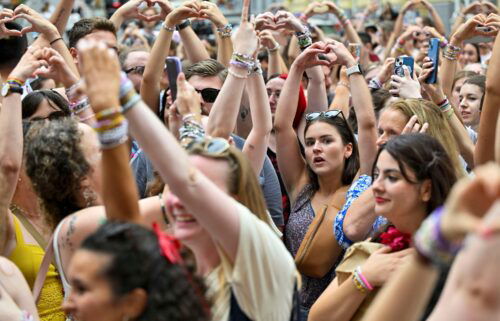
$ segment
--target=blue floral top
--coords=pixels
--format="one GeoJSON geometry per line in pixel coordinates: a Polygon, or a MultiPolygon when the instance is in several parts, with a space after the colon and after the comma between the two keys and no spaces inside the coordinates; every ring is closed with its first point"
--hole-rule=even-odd
{"type": "MultiPolygon", "coordinates": [[[[371,186],[372,182],[371,176],[367,175],[361,175],[358,179],[352,183],[349,189],[346,194],[346,201],[343,207],[336,216],[334,224],[334,233],[335,237],[339,244],[342,248],[346,249],[351,246],[354,242],[349,239],[345,234],[343,229],[343,225],[345,217],[347,211],[350,207],[353,201],[354,201],[365,191],[371,186]]],[[[378,216],[375,220],[372,227],[372,231],[378,231],[380,227],[385,225],[389,222],[384,216],[378,216]]]]}

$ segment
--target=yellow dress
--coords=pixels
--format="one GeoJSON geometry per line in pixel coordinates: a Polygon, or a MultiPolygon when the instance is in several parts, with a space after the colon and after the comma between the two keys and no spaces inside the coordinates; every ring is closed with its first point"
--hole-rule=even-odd
{"type": "MultiPolygon", "coordinates": [[[[40,296],[37,308],[41,321],[66,321],[65,313],[61,310],[61,306],[64,297],[62,285],[56,268],[51,264],[48,271],[40,296]]],[[[17,218],[13,216],[15,230],[16,242],[16,246],[9,259],[14,262],[23,274],[29,285],[32,289],[37,273],[40,267],[45,252],[39,245],[31,244],[26,244],[24,240],[21,228],[21,224],[17,218]]]]}

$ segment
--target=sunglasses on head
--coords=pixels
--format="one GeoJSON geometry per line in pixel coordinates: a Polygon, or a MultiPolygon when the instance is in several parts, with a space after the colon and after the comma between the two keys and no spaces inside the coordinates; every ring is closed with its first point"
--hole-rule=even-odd
{"type": "Polygon", "coordinates": [[[145,70],[145,66],[137,66],[124,70],[126,74],[133,73],[142,75],[143,74],[145,70]]]}
{"type": "Polygon", "coordinates": [[[211,88],[207,88],[200,90],[196,89],[197,92],[200,93],[205,103],[214,103],[220,91],[219,89],[211,88]]]}
{"type": "Polygon", "coordinates": [[[222,156],[229,150],[230,146],[229,142],[225,139],[221,138],[213,138],[209,139],[194,140],[186,149],[191,150],[200,149],[205,155],[214,156],[222,156]]]}
{"type": "Polygon", "coordinates": [[[334,109],[336,110],[331,110],[320,112],[314,112],[310,113],[305,116],[306,122],[310,122],[315,120],[319,118],[327,118],[332,119],[340,115],[340,116],[345,122],[345,118],[341,110],[340,110],[334,109]]]}

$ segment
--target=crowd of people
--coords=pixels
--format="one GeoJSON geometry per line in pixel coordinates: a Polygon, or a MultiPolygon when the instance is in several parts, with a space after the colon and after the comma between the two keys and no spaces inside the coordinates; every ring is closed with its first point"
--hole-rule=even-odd
{"type": "Polygon", "coordinates": [[[500,320],[500,282],[496,274],[500,264],[496,246],[500,244],[500,88],[500,14],[494,3],[479,0],[463,8],[449,31],[429,0],[409,0],[397,12],[388,2],[381,7],[375,2],[351,17],[332,1],[311,2],[303,12],[291,12],[279,4],[258,15],[249,13],[251,0],[242,0],[241,20],[234,27],[215,2],[191,0],[175,7],[167,0],[128,0],[107,19],[102,17],[82,18],[66,31],[75,0],[60,0],[49,18],[24,4],[0,12],[0,320],[10,321],[129,321],[196,321],[489,320],[500,320]],[[330,32],[310,24],[310,17],[328,12],[332,16],[330,32]]]}

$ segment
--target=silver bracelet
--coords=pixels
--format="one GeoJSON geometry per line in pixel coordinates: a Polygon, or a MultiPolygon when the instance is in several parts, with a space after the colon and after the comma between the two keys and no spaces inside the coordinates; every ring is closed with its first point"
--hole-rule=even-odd
{"type": "Polygon", "coordinates": [[[176,31],[176,27],[175,26],[173,27],[166,26],[168,25],[164,22],[162,24],[162,28],[170,32],[174,32],[176,31]]]}

